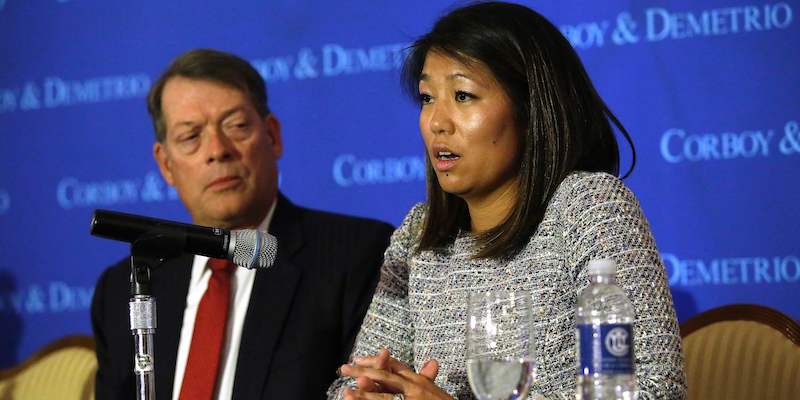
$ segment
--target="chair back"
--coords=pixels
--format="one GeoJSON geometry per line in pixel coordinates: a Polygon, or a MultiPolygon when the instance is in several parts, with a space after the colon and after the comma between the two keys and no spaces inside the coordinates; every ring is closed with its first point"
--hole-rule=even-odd
{"type": "Polygon", "coordinates": [[[746,304],[735,304],[712,309],[697,315],[684,322],[681,327],[688,385],[688,398],[709,400],[720,399],[732,400],[743,399],[800,399],[800,324],[778,311],[763,306],[746,304]]]}
{"type": "Polygon", "coordinates": [[[0,371],[0,400],[21,399],[57,399],[94,400],[94,385],[97,366],[94,341],[91,336],[80,335],[66,337],[56,340],[34,354],[18,366],[0,371]]]}

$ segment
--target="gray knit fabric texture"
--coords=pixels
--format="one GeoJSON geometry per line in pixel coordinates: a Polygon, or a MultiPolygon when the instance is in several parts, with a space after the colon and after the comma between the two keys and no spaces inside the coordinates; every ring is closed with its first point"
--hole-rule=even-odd
{"type": "MultiPolygon", "coordinates": [[[[471,293],[493,290],[526,290],[534,294],[534,308],[545,312],[536,313],[535,330],[542,333],[536,338],[539,351],[540,377],[532,390],[552,399],[575,399],[576,367],[575,311],[577,296],[589,282],[586,267],[589,259],[611,258],[618,264],[618,283],[627,293],[635,306],[634,343],[635,367],[640,391],[639,399],[682,399],[686,397],[686,383],[679,330],[665,271],[648,224],[634,195],[618,178],[604,173],[579,172],[570,175],[561,183],[548,206],[543,220],[525,248],[511,259],[473,260],[475,240],[467,233],[459,235],[453,244],[444,250],[415,252],[425,213],[424,204],[414,206],[394,233],[386,253],[379,284],[354,346],[353,357],[373,355],[384,347],[390,349],[392,356],[418,370],[426,360],[436,358],[441,365],[435,383],[457,399],[473,399],[466,374],[465,343],[467,296],[471,293]]],[[[354,379],[344,377],[335,381],[329,389],[328,398],[339,399],[345,386],[355,387],[354,379]]]]}

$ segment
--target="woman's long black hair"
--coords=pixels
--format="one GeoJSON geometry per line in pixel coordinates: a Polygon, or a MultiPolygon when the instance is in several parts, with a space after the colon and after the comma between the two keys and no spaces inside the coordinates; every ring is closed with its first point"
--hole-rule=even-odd
{"type": "MultiPolygon", "coordinates": [[[[403,81],[410,96],[419,102],[418,84],[427,54],[433,50],[467,65],[482,65],[489,69],[511,99],[521,146],[518,179],[518,198],[506,219],[497,226],[479,235],[477,258],[492,258],[513,255],[525,246],[543,218],[547,204],[564,178],[573,171],[601,171],[619,175],[619,150],[611,124],[615,125],[631,146],[634,160],[625,175],[629,175],[635,164],[635,152],[630,136],[597,93],[574,49],[555,26],[538,13],[521,5],[499,2],[487,2],[470,5],[454,10],[438,20],[431,31],[417,40],[411,47],[403,68],[403,81]]],[[[427,165],[428,209],[418,250],[439,248],[450,244],[461,230],[470,230],[469,212],[463,199],[442,190],[429,159],[427,165]]]]}

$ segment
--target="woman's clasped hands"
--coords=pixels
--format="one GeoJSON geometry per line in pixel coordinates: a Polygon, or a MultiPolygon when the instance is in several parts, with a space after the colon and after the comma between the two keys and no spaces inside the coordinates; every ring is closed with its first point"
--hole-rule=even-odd
{"type": "Polygon", "coordinates": [[[422,367],[418,373],[408,366],[392,357],[385,347],[374,356],[357,358],[350,364],[341,365],[339,372],[341,376],[348,376],[356,379],[358,389],[344,389],[344,400],[391,400],[402,399],[406,400],[431,399],[453,399],[445,391],[435,385],[434,380],[438,373],[439,366],[437,361],[433,359],[427,361],[422,367]]]}

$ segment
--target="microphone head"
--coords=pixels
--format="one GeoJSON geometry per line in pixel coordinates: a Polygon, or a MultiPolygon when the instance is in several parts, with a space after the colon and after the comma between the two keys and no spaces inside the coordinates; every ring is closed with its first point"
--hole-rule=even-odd
{"type": "Polygon", "coordinates": [[[273,236],[266,232],[257,230],[245,229],[243,230],[232,230],[230,246],[228,251],[229,257],[233,263],[239,267],[251,269],[259,268],[264,269],[271,267],[276,259],[277,251],[277,239],[273,236]]]}

